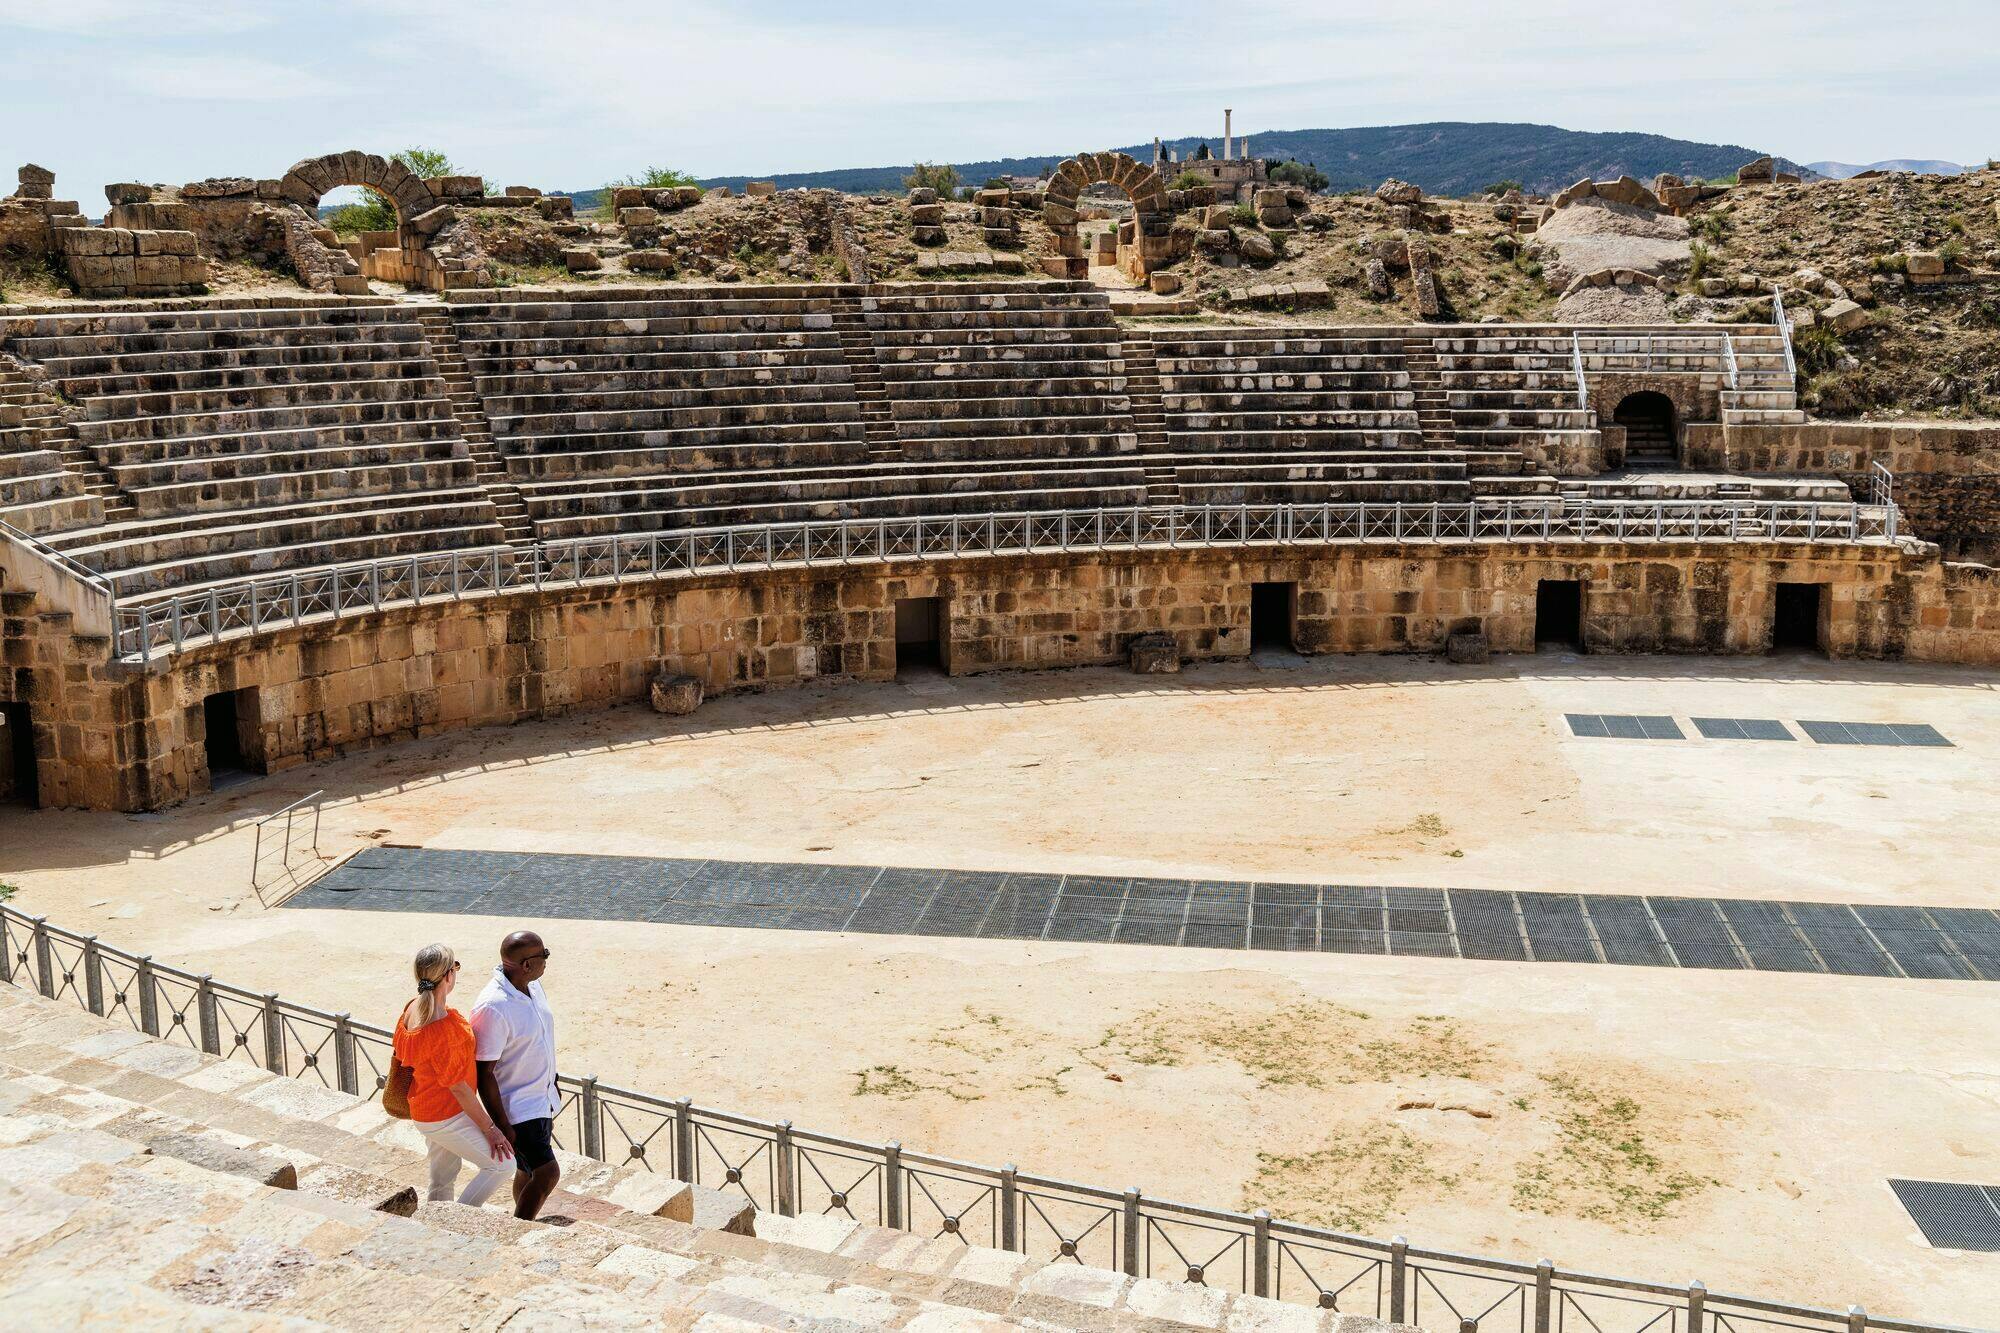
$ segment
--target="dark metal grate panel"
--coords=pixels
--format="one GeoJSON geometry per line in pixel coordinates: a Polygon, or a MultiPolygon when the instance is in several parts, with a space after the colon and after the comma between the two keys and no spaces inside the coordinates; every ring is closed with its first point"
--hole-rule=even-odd
{"type": "Polygon", "coordinates": [[[1783,722],[1775,719],[1711,717],[1697,717],[1690,718],[1701,735],[1709,739],[1720,739],[1792,742],[1796,739],[1783,722]]]}
{"type": "Polygon", "coordinates": [[[1891,1179],[1890,1185],[1932,1247],[2000,1253],[2000,1188],[1958,1183],[1891,1179]]]}
{"type": "Polygon", "coordinates": [[[1825,745],[1898,746],[1940,748],[1953,748],[1951,743],[1928,724],[1844,722],[1825,720],[1801,720],[1798,724],[1814,742],[1825,745]]]}
{"type": "Polygon", "coordinates": [[[356,855],[285,905],[297,908],[430,912],[905,935],[1525,961],[1836,973],[1845,975],[2000,981],[2000,915],[1987,909],[1765,901],[1740,899],[1107,877],[937,869],[376,848],[356,855]]]}
{"type": "Polygon", "coordinates": [[[1671,716],[1652,715],[1578,714],[1564,714],[1573,734],[1580,737],[1661,740],[1684,740],[1684,734],[1671,716]]]}

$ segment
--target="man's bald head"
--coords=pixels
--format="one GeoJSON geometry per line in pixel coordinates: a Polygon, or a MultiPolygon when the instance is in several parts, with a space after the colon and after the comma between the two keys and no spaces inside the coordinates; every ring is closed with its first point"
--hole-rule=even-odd
{"type": "Polygon", "coordinates": [[[527,984],[539,979],[546,969],[550,953],[538,933],[523,930],[511,933],[504,938],[501,947],[502,969],[516,986],[525,989],[527,984]]]}

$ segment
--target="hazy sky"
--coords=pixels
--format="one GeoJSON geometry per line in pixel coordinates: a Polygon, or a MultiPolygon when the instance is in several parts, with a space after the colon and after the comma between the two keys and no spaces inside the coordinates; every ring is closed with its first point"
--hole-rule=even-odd
{"type": "Polygon", "coordinates": [[[1301,0],[1014,0],[1001,4],[932,0],[664,0],[630,6],[598,0],[0,0],[0,192],[21,160],[56,170],[59,195],[100,211],[107,180],[183,182],[212,175],[278,176],[297,158],[348,148],[436,147],[497,182],[580,190],[654,163],[711,176],[1072,151],[1219,130],[1221,106],[1235,107],[1237,132],[1451,120],[1538,121],[1581,130],[1632,130],[1754,146],[1799,160],[1939,157],[1963,162],[2000,154],[2000,0],[1930,0],[1918,21],[1879,0],[1712,0],[1318,3],[1301,0]]]}

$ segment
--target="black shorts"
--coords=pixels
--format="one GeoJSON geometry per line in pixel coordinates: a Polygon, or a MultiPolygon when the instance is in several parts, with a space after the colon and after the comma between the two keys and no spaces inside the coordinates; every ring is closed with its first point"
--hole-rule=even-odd
{"type": "Polygon", "coordinates": [[[550,1117],[513,1122],[514,1150],[517,1169],[524,1172],[533,1172],[541,1167],[555,1162],[553,1139],[553,1121],[550,1117]]]}

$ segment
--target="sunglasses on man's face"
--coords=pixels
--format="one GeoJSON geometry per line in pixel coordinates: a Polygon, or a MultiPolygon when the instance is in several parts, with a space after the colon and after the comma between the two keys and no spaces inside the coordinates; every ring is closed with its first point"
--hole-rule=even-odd
{"type": "Polygon", "coordinates": [[[546,962],[551,956],[550,951],[545,950],[538,953],[526,955],[520,960],[523,963],[534,961],[541,961],[546,962]]]}

